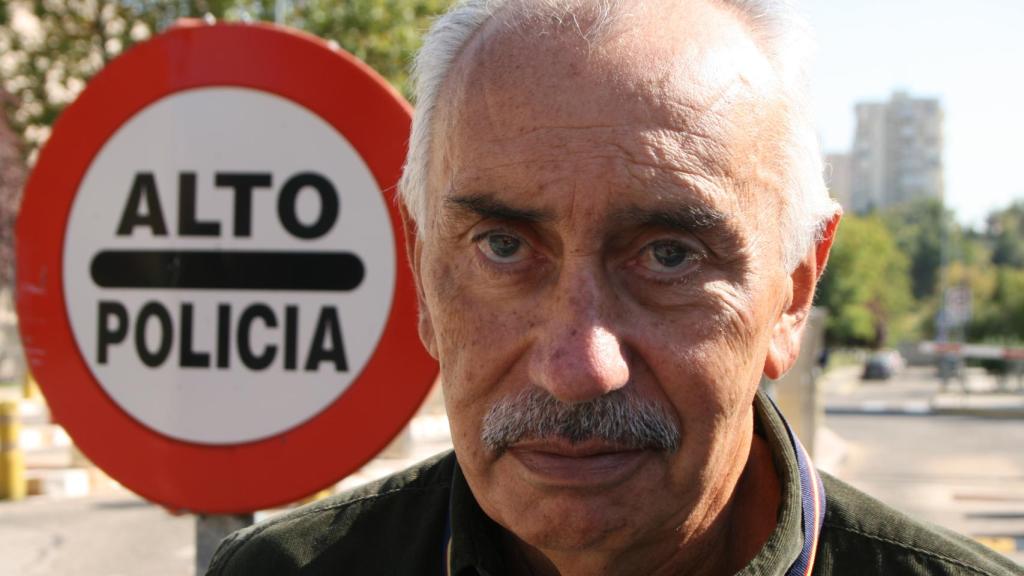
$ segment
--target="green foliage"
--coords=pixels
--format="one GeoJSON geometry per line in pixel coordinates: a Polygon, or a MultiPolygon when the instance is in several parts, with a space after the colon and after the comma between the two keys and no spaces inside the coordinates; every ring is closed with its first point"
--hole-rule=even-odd
{"type": "Polygon", "coordinates": [[[971,296],[971,316],[962,334],[956,326],[951,336],[975,341],[1024,342],[1024,202],[989,216],[990,228],[985,234],[961,228],[938,200],[922,200],[890,209],[869,218],[845,217],[830,263],[830,267],[823,281],[819,303],[830,308],[828,338],[837,343],[879,345],[885,337],[935,338],[937,334],[936,320],[942,308],[944,291],[952,287],[968,288],[971,296]],[[898,259],[891,261],[886,234],[906,263],[906,268],[901,274],[898,259]],[[883,304],[867,304],[874,298],[868,293],[873,293],[883,304]],[[885,233],[877,228],[877,220],[884,223],[885,233]],[[879,270],[888,279],[879,284],[879,270]],[[876,310],[886,310],[885,316],[876,314],[876,310]],[[904,286],[911,288],[909,298],[904,286]]]}
{"type": "Polygon", "coordinates": [[[1024,203],[1019,201],[1003,210],[994,212],[988,218],[988,230],[983,234],[969,234],[965,239],[965,257],[962,264],[955,262],[949,266],[948,275],[950,284],[959,284],[969,286],[972,294],[972,317],[966,328],[966,336],[971,341],[980,341],[1015,344],[1024,343],[1024,203]]]}
{"type": "Polygon", "coordinates": [[[942,239],[944,231],[955,236],[958,230],[951,213],[944,208],[941,201],[936,199],[922,199],[895,208],[884,213],[883,219],[894,238],[899,250],[909,258],[910,262],[911,285],[914,298],[920,300],[935,296],[939,287],[939,280],[942,263],[942,239]]]}
{"type": "MultiPolygon", "coordinates": [[[[13,242],[15,219],[20,201],[21,191],[27,172],[19,144],[20,140],[7,123],[0,117],[0,289],[12,283],[14,270],[14,246],[13,242]]],[[[0,102],[9,97],[0,90],[0,102]]]]}
{"type": "Polygon", "coordinates": [[[30,151],[37,149],[48,137],[50,127],[64,107],[74,99],[92,76],[134,43],[147,39],[179,18],[211,16],[223,18],[252,10],[258,17],[273,17],[273,0],[240,2],[227,0],[156,1],[151,0],[12,0],[4,2],[0,24],[0,47],[8,58],[0,68],[3,86],[13,97],[8,112],[14,128],[23,135],[30,151]]]}
{"type": "Polygon", "coordinates": [[[358,57],[384,76],[408,98],[412,95],[408,72],[412,57],[432,18],[446,9],[452,0],[307,0],[297,3],[286,19],[287,23],[326,39],[334,40],[343,48],[358,57]]]}
{"type": "Polygon", "coordinates": [[[967,335],[970,340],[1009,343],[1017,343],[1024,342],[1024,269],[1001,266],[989,269],[989,289],[974,299],[974,316],[967,328],[967,335]]]}
{"type": "Polygon", "coordinates": [[[893,327],[903,331],[902,323],[913,302],[910,290],[908,259],[900,250],[885,224],[876,216],[858,217],[853,215],[844,217],[833,246],[828,267],[822,279],[817,296],[817,305],[827,308],[829,312],[826,330],[828,340],[833,343],[857,344],[881,347],[885,344],[893,327]]]}
{"type": "Polygon", "coordinates": [[[992,214],[989,219],[990,235],[993,250],[992,257],[993,264],[1020,268],[1024,267],[1024,202],[1018,201],[1005,210],[992,214]]]}
{"type": "MultiPolygon", "coordinates": [[[[0,50],[5,56],[0,65],[0,82],[13,97],[7,112],[13,126],[24,139],[30,154],[45,142],[51,126],[64,107],[76,97],[91,77],[130,46],[164,30],[180,18],[199,18],[207,16],[229,20],[274,20],[276,0],[0,0],[0,50]]],[[[285,4],[284,23],[334,41],[368,63],[404,93],[409,95],[408,72],[410,60],[431,17],[447,8],[451,0],[294,0],[285,4]]]]}

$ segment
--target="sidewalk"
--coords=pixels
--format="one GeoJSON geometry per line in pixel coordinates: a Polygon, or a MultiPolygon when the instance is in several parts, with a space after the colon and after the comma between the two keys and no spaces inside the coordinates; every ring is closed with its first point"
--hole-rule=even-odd
{"type": "Polygon", "coordinates": [[[826,414],[891,414],[914,415],[964,415],[997,418],[1024,418],[1024,390],[1006,389],[1000,388],[997,378],[980,369],[968,368],[964,383],[952,379],[945,390],[933,367],[909,367],[894,375],[890,380],[864,381],[860,379],[861,367],[856,365],[833,368],[821,378],[821,389],[824,399],[826,414]]]}

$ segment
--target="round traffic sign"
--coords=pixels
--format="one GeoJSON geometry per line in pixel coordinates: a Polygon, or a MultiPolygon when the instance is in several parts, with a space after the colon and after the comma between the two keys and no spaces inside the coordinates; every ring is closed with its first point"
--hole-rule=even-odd
{"type": "Polygon", "coordinates": [[[416,296],[401,237],[401,216],[389,197],[400,174],[410,123],[409,106],[377,75],[353,57],[313,37],[268,25],[193,24],[177,27],[129,51],[104,69],[60,118],[29,180],[18,225],[18,309],[26,354],[55,416],[86,455],[126,487],[167,506],[211,513],[249,511],[294,500],[334,482],[364,464],[400,431],[427,393],[438,371],[415,335],[416,296]]]}

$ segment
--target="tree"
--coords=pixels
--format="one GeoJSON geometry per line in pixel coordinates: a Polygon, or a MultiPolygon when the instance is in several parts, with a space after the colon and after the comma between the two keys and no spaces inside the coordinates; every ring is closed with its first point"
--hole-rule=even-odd
{"type": "Polygon", "coordinates": [[[24,138],[27,152],[33,155],[48,137],[50,128],[64,107],[78,95],[89,79],[126,49],[164,29],[179,18],[209,15],[220,19],[250,13],[255,18],[273,18],[273,0],[161,0],[0,0],[0,48],[7,58],[0,65],[3,87],[13,95],[8,111],[12,125],[24,138]]]}
{"type": "MultiPolygon", "coordinates": [[[[13,279],[14,251],[13,241],[15,218],[18,212],[21,192],[26,176],[26,171],[20,146],[20,138],[11,128],[2,116],[0,119],[0,288],[11,285],[13,279]]],[[[0,101],[8,99],[8,95],[0,89],[0,101]]]]}
{"type": "Polygon", "coordinates": [[[336,41],[339,45],[365,62],[386,78],[408,98],[413,97],[408,75],[411,59],[429,25],[431,18],[442,12],[451,4],[452,0],[297,0],[285,20],[289,25],[305,30],[323,38],[336,41]]]}
{"type": "MultiPolygon", "coordinates": [[[[164,30],[180,18],[201,18],[208,15],[217,19],[274,20],[276,0],[0,0],[0,50],[5,56],[0,65],[0,81],[13,97],[8,111],[14,129],[23,136],[30,157],[46,141],[50,128],[63,108],[75,98],[91,77],[130,46],[164,30]]],[[[431,17],[445,9],[452,0],[293,0],[284,14],[284,23],[334,41],[373,67],[405,94],[409,96],[408,72],[411,56],[418,46],[431,17]]]]}
{"type": "Polygon", "coordinates": [[[910,290],[908,259],[898,248],[888,229],[877,216],[859,217],[853,215],[844,217],[831,253],[829,264],[822,279],[815,302],[829,310],[825,336],[831,343],[864,344],[877,348],[885,346],[893,327],[903,330],[913,301],[910,290]]]}
{"type": "Polygon", "coordinates": [[[908,257],[910,262],[911,287],[914,298],[920,301],[935,296],[938,292],[943,255],[943,234],[947,235],[947,249],[952,253],[959,244],[960,231],[954,220],[952,213],[945,209],[941,200],[927,198],[910,202],[885,212],[883,218],[896,243],[898,249],[908,257]]]}
{"type": "Polygon", "coordinates": [[[992,247],[992,263],[996,265],[1004,265],[1019,268],[1024,268],[1024,202],[1018,201],[1002,211],[995,212],[990,215],[988,221],[988,234],[992,247]]]}
{"type": "Polygon", "coordinates": [[[1008,266],[988,267],[984,285],[980,291],[977,287],[980,283],[974,283],[971,290],[981,292],[973,298],[974,314],[967,328],[968,339],[975,341],[995,341],[1013,343],[1024,342],[1024,270],[1008,266]]]}

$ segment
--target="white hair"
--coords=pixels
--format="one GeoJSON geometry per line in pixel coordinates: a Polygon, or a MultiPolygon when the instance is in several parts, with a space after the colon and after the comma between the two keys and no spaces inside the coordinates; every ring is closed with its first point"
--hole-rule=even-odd
{"type": "MultiPolygon", "coordinates": [[[[785,191],[781,215],[784,233],[783,262],[787,270],[793,270],[823,234],[828,223],[838,211],[838,205],[829,197],[823,177],[823,163],[812,118],[808,92],[808,63],[813,43],[809,28],[787,0],[711,0],[737,14],[747,25],[752,37],[774,67],[786,106],[786,130],[779,148],[784,169],[781,184],[785,191]]],[[[641,0],[461,0],[445,14],[437,19],[426,36],[413,66],[416,104],[409,149],[399,188],[400,199],[417,225],[417,232],[422,238],[426,228],[428,205],[427,188],[432,136],[441,89],[453,64],[469,40],[498,10],[509,7],[525,8],[520,17],[536,16],[541,8],[546,15],[555,11],[577,23],[573,10],[585,5],[590,9],[588,31],[579,31],[589,42],[613,21],[620,8],[641,0]]]]}

